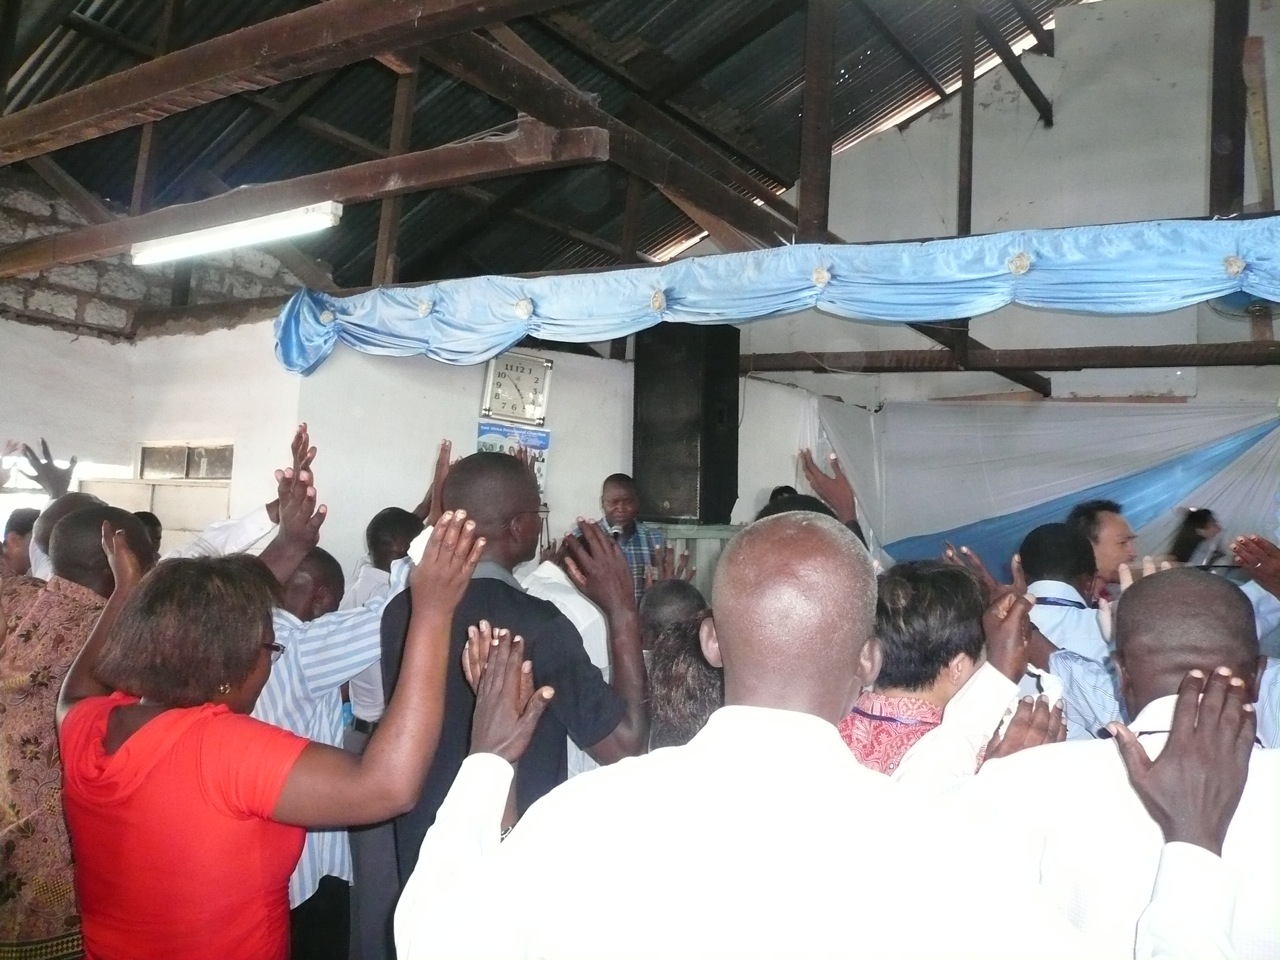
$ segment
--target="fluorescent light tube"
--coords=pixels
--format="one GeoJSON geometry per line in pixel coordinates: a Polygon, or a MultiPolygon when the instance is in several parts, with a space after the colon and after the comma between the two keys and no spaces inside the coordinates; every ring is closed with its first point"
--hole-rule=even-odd
{"type": "Polygon", "coordinates": [[[266,216],[163,238],[135,243],[130,250],[132,263],[137,266],[184,258],[316,232],[339,223],[343,205],[332,200],[305,207],[266,216]]]}

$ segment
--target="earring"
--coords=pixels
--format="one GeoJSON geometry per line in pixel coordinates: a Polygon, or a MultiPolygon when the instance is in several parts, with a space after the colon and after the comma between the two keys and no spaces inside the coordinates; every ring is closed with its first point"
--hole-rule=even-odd
{"type": "Polygon", "coordinates": [[[229,683],[221,683],[217,689],[218,694],[223,696],[227,695],[230,691],[231,687],[229,683]]]}

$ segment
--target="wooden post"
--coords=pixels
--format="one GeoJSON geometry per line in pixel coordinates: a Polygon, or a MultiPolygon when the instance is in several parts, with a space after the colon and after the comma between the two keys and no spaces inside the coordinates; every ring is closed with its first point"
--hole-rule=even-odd
{"type": "Polygon", "coordinates": [[[825,240],[828,224],[832,151],[832,108],[834,80],[834,60],[835,0],[808,0],[806,17],[805,62],[801,132],[799,217],[797,240],[802,243],[821,242],[825,240]]]}
{"type": "MultiPolygon", "coordinates": [[[[147,211],[151,205],[151,196],[154,185],[157,128],[153,121],[142,125],[130,203],[130,216],[136,216],[147,211]]],[[[182,0],[166,0],[157,29],[155,48],[156,56],[162,56],[169,51],[182,0]]]]}
{"type": "MultiPolygon", "coordinates": [[[[400,195],[385,198],[381,203],[379,226],[374,261],[372,282],[375,287],[395,283],[397,270],[397,247],[402,204],[400,195]]],[[[404,153],[409,146],[416,95],[417,71],[397,75],[389,143],[388,156],[397,156],[404,153]]]]}

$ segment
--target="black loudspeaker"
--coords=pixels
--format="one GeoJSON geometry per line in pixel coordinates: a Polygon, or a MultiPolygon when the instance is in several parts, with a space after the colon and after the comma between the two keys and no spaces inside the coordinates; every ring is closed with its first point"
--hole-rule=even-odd
{"type": "Polygon", "coordinates": [[[737,497],[740,334],[734,326],[662,323],[635,336],[633,474],[639,488],[641,520],[670,523],[728,524],[737,497]]]}

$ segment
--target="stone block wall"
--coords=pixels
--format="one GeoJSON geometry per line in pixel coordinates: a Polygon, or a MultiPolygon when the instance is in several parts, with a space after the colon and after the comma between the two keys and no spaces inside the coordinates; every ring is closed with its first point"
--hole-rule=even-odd
{"type": "MultiPolygon", "coordinates": [[[[174,263],[135,267],[124,254],[95,261],[52,267],[40,272],[0,280],[0,317],[95,329],[114,334],[127,334],[139,307],[168,307],[173,299],[174,263]]],[[[246,248],[192,260],[190,304],[195,304],[292,294],[302,283],[273,257],[261,250],[246,248]]],[[[35,176],[4,169],[0,174],[0,247],[85,226],[85,222],[71,206],[35,176]]]]}

